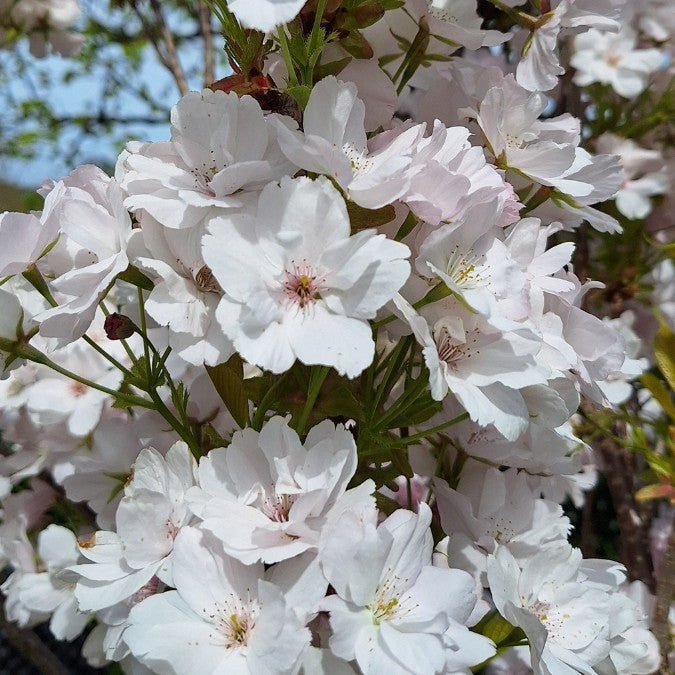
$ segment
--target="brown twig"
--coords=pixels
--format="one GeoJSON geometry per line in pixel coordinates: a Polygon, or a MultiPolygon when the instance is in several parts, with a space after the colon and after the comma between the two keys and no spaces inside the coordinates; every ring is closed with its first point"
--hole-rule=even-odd
{"type": "Polygon", "coordinates": [[[130,0],[131,7],[140,20],[145,34],[153,46],[161,63],[172,74],[181,96],[187,93],[188,87],[184,72],[179,61],[173,36],[167,25],[157,0],[150,0],[150,5],[153,11],[157,25],[153,26],[138,6],[138,0],[130,0]],[[158,40],[156,32],[157,28],[162,37],[163,45],[158,40]]]}
{"type": "Polygon", "coordinates": [[[200,29],[203,36],[204,44],[204,85],[205,87],[214,82],[215,78],[213,43],[213,34],[211,28],[211,20],[212,14],[210,9],[204,0],[199,0],[199,17],[200,29]]]}
{"type": "Polygon", "coordinates": [[[627,569],[630,578],[640,580],[653,590],[654,584],[648,542],[648,531],[649,523],[645,521],[643,509],[639,508],[634,498],[635,489],[634,478],[636,474],[635,455],[623,447],[612,438],[605,436],[594,445],[603,459],[604,470],[620,530],[621,559],[627,569]]]}
{"type": "Polygon", "coordinates": [[[5,599],[0,595],[0,627],[4,638],[21,657],[33,665],[42,675],[71,675],[70,672],[42,641],[34,631],[20,628],[15,624],[7,620],[4,607],[5,599]]]}
{"type": "Polygon", "coordinates": [[[585,492],[585,498],[581,514],[580,533],[580,548],[585,558],[595,558],[597,554],[594,520],[595,504],[596,499],[595,488],[585,492]]]}
{"type": "Polygon", "coordinates": [[[652,621],[652,631],[658,640],[661,650],[661,667],[659,671],[660,675],[670,675],[671,671],[669,667],[668,655],[672,647],[669,623],[669,612],[675,591],[675,528],[670,535],[667,550],[657,578],[655,605],[652,621]]]}

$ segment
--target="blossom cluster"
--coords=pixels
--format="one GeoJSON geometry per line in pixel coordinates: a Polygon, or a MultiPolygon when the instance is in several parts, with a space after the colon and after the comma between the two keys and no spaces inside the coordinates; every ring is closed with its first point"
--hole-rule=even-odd
{"type": "MultiPolygon", "coordinates": [[[[587,294],[599,285],[573,269],[574,234],[587,225],[621,237],[617,213],[601,205],[612,199],[627,218],[645,218],[668,186],[666,162],[659,151],[607,133],[590,149],[580,120],[567,112],[551,113],[552,94],[565,72],[556,44],[571,48],[575,85],[609,84],[623,97],[637,96],[666,59],[666,49],[637,47],[638,34],[665,43],[644,14],[618,0],[564,0],[531,4],[541,11],[526,15],[513,0],[493,4],[514,21],[509,33],[486,24],[467,0],[372,1],[373,14],[349,13],[360,3],[230,0],[213,6],[248,37],[267,32],[263,72],[241,73],[182,97],[172,109],[170,140],[126,145],[111,176],[89,164],[42,186],[43,211],[0,214],[0,426],[9,448],[0,459],[0,561],[12,567],[2,587],[8,617],[24,627],[47,621],[57,639],[72,640],[93,623],[82,651],[93,666],[117,661],[129,673],[364,673],[467,673],[482,663],[493,672],[509,672],[509,658],[538,674],[654,672],[659,662],[658,644],[649,629],[650,595],[617,562],[584,558],[567,540],[572,526],[561,505],[567,498],[580,505],[597,472],[591,450],[575,433],[574,416],[582,399],[597,406],[616,406],[635,394],[633,382],[648,366],[631,312],[605,321],[588,311],[587,294]],[[300,50],[312,47],[326,73],[302,63],[300,50]],[[522,57],[510,64],[504,44],[522,57]]],[[[654,271],[653,302],[672,320],[672,266],[654,271]]]]}
{"type": "Polygon", "coordinates": [[[11,45],[18,35],[29,35],[30,51],[34,56],[43,57],[50,51],[66,56],[72,56],[79,51],[83,43],[83,37],[70,29],[80,16],[80,8],[77,0],[0,0],[0,48],[7,44],[11,45]]]}

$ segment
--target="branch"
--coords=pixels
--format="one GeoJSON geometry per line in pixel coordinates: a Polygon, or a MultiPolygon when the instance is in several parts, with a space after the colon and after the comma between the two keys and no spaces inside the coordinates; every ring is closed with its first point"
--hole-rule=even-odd
{"type": "Polygon", "coordinates": [[[675,529],[672,529],[669,539],[666,554],[658,574],[656,590],[656,599],[652,623],[652,631],[658,640],[661,650],[661,664],[660,675],[667,675],[671,673],[669,666],[669,652],[672,648],[670,635],[669,618],[669,612],[675,589],[675,529]]]}
{"type": "Polygon", "coordinates": [[[127,124],[168,124],[167,118],[163,118],[140,115],[121,117],[104,114],[98,114],[96,115],[82,115],[62,116],[54,118],[49,122],[53,125],[58,126],[65,124],[77,124],[89,128],[93,125],[118,124],[122,125],[127,124]]]}
{"type": "Polygon", "coordinates": [[[136,0],[130,0],[130,5],[141,22],[144,31],[154,48],[162,64],[173,76],[181,96],[187,94],[188,88],[184,72],[179,62],[173,36],[166,23],[157,0],[150,0],[150,4],[155,16],[159,30],[165,43],[163,48],[155,33],[155,28],[139,8],[136,0]]]}
{"type": "Polygon", "coordinates": [[[5,613],[5,599],[0,595],[0,628],[5,639],[20,656],[34,666],[38,672],[48,675],[71,675],[70,672],[42,641],[34,631],[20,628],[15,624],[7,620],[5,613]]]}
{"type": "Polygon", "coordinates": [[[634,498],[635,489],[634,478],[636,471],[634,464],[635,456],[609,437],[603,437],[594,446],[602,456],[603,468],[616,514],[620,532],[621,558],[627,569],[630,578],[642,580],[650,589],[654,588],[648,542],[648,528],[649,524],[634,498]]]}
{"type": "Polygon", "coordinates": [[[204,44],[204,85],[205,87],[214,82],[215,78],[213,44],[213,34],[211,28],[211,20],[212,14],[210,9],[204,0],[199,0],[199,15],[200,29],[203,36],[204,44]]]}

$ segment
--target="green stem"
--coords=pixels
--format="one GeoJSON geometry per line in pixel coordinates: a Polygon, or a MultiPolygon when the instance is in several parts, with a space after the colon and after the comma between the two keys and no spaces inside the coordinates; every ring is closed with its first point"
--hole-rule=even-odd
{"type": "Polygon", "coordinates": [[[275,399],[278,390],[285,381],[286,374],[284,374],[275,381],[269,388],[256,408],[256,411],[251,422],[252,428],[259,432],[264,421],[265,415],[269,409],[270,405],[275,399]]]}
{"type": "Polygon", "coordinates": [[[400,368],[410,347],[410,337],[402,338],[385,360],[386,364],[386,370],[376,390],[372,406],[369,409],[369,418],[372,423],[384,398],[389,394],[400,374],[400,368]]]}
{"type": "MultiPolygon", "coordinates": [[[[444,282],[439,282],[437,285],[430,289],[424,297],[416,302],[412,305],[414,309],[419,309],[427,305],[447,297],[453,294],[450,288],[447,287],[444,282]]],[[[398,318],[396,315],[391,315],[371,324],[374,330],[376,330],[385,325],[394,321],[398,318]]]]}
{"type": "Polygon", "coordinates": [[[146,367],[148,378],[149,380],[150,372],[150,358],[149,341],[147,337],[147,321],[144,306],[144,298],[142,289],[139,287],[137,290],[139,305],[141,328],[141,335],[143,340],[143,344],[146,367]]]}
{"type": "Polygon", "coordinates": [[[283,26],[281,26],[277,32],[277,38],[279,42],[288,72],[289,78],[289,83],[294,86],[298,86],[298,81],[293,62],[287,37],[283,26]]]}
{"type": "Polygon", "coordinates": [[[305,434],[310,415],[313,409],[320,392],[322,386],[330,370],[329,366],[320,366],[312,368],[308,390],[307,399],[297,423],[297,432],[301,437],[305,434]]]}
{"type": "Polygon", "coordinates": [[[421,440],[424,440],[430,436],[437,434],[469,418],[469,413],[464,413],[446,422],[438,425],[416,434],[402,438],[397,441],[392,441],[390,445],[394,447],[402,446],[406,446],[421,440]]]}
{"type": "Polygon", "coordinates": [[[125,403],[151,409],[155,408],[152,402],[137,396],[117,391],[104,386],[92,381],[64,368],[53,361],[33,347],[27,345],[23,345],[16,350],[17,356],[25,359],[48,367],[58,373],[70,379],[107,394],[118,400],[125,403]]]}
{"type": "Polygon", "coordinates": [[[310,54],[317,48],[319,40],[320,27],[323,16],[328,0],[319,0],[312,29],[309,40],[310,49],[308,50],[310,54]]]}
{"type": "Polygon", "coordinates": [[[428,386],[428,381],[425,377],[420,377],[414,381],[392,405],[378,421],[376,428],[382,430],[389,428],[387,425],[393,420],[405,412],[428,386]]]}
{"type": "Polygon", "coordinates": [[[535,30],[538,25],[538,19],[526,13],[510,7],[500,0],[488,0],[491,4],[506,14],[517,24],[526,28],[531,31],[535,30]]]}
{"type": "Polygon", "coordinates": [[[133,374],[121,363],[106,351],[92,339],[85,334],[82,339],[99,354],[128,377],[133,377],[133,374]]]}

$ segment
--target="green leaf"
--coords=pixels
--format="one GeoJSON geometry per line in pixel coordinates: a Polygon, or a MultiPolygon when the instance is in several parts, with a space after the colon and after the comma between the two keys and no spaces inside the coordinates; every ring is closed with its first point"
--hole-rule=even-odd
{"type": "Polygon", "coordinates": [[[518,629],[511,624],[496,611],[484,618],[473,630],[492,640],[497,646],[506,642],[513,633],[518,629]]]}
{"type": "Polygon", "coordinates": [[[662,484],[653,484],[639,489],[635,495],[635,499],[639,502],[642,502],[660,498],[673,499],[675,493],[675,489],[672,485],[662,484]]]}
{"type": "Polygon", "coordinates": [[[239,426],[243,428],[248,424],[249,413],[248,398],[244,384],[243,373],[243,364],[239,355],[235,354],[227,362],[214,367],[205,366],[213,385],[232,416],[239,426]]]}
{"type": "Polygon", "coordinates": [[[671,418],[675,420],[675,405],[669,392],[662,381],[654,375],[650,373],[646,373],[641,376],[640,380],[645,387],[650,391],[658,403],[671,418]]]}
{"type": "Polygon", "coordinates": [[[312,91],[310,87],[306,85],[295,85],[284,90],[289,95],[298,103],[300,107],[304,110],[309,100],[312,91]]]}
{"type": "Polygon", "coordinates": [[[314,71],[314,78],[318,81],[330,75],[337,76],[354,58],[350,56],[341,59],[318,65],[314,71]]]}
{"type": "Polygon", "coordinates": [[[125,271],[118,275],[118,279],[125,281],[133,285],[149,291],[154,290],[154,284],[152,280],[135,267],[130,265],[125,271]]]}
{"type": "Polygon", "coordinates": [[[411,211],[405,219],[395,236],[395,241],[401,241],[412,232],[412,231],[419,222],[419,220],[415,214],[411,211]]]}
{"type": "Polygon", "coordinates": [[[347,204],[347,209],[352,229],[353,232],[369,228],[376,228],[392,221],[396,216],[394,207],[391,205],[387,205],[381,208],[373,210],[362,207],[350,201],[347,204]]]}
{"type": "Polygon", "coordinates": [[[371,59],[374,53],[372,47],[364,36],[357,30],[353,30],[340,40],[340,43],[347,52],[358,59],[371,59]]]}
{"type": "Polygon", "coordinates": [[[675,334],[666,323],[662,323],[661,327],[654,340],[654,350],[656,362],[659,368],[669,385],[672,391],[675,391],[675,334]]]}

